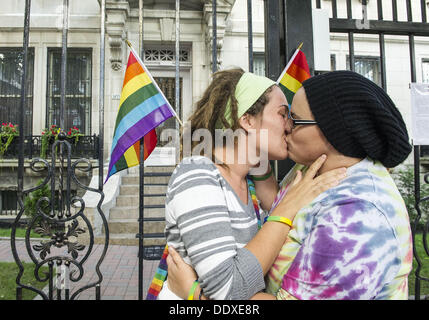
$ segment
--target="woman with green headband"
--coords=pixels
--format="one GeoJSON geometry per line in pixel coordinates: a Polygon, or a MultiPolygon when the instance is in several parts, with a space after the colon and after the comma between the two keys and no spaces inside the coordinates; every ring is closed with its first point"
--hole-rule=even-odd
{"type": "MultiPolygon", "coordinates": [[[[196,270],[198,278],[189,294],[190,299],[206,298],[222,300],[227,299],[248,299],[265,287],[264,276],[271,266],[285,241],[295,215],[300,209],[330,187],[337,185],[345,175],[345,168],[335,169],[315,178],[316,173],[326,159],[323,155],[311,165],[304,177],[299,172],[287,195],[271,214],[270,218],[261,226],[266,214],[260,209],[269,210],[278,191],[278,185],[267,160],[281,160],[287,157],[286,133],[289,129],[287,101],[279,87],[270,79],[245,72],[239,68],[217,72],[213,76],[213,80],[198,103],[189,120],[191,137],[198,129],[210,133],[210,150],[183,159],[173,172],[167,189],[165,210],[166,216],[166,236],[170,252],[177,253],[196,270]],[[232,144],[218,146],[219,136],[228,130],[234,131],[236,138],[232,144]],[[249,170],[259,167],[267,167],[266,172],[253,177],[254,182],[248,178],[249,170]],[[244,143],[252,152],[241,152],[244,143]],[[266,143],[261,142],[264,135],[266,143]]],[[[179,299],[168,287],[168,278],[159,295],[158,299],[179,299]]],[[[199,142],[192,141],[192,151],[196,150],[199,142]]]]}

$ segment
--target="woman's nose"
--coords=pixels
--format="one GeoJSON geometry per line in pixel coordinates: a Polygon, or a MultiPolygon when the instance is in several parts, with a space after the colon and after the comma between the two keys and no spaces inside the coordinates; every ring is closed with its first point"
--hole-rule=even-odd
{"type": "Polygon", "coordinates": [[[286,119],[285,122],[285,130],[289,135],[292,131],[292,121],[290,119],[286,119]]]}

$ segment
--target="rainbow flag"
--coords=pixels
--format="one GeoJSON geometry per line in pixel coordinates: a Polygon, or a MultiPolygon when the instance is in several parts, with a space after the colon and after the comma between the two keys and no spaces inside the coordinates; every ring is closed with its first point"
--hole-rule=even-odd
{"type": "Polygon", "coordinates": [[[175,114],[173,109],[140,59],[131,46],[127,66],[124,78],[118,113],[117,116],[112,144],[110,161],[106,182],[110,176],[119,171],[139,164],[140,160],[140,139],[144,137],[144,162],[156,146],[157,140],[155,129],[157,126],[175,114]]]}
{"type": "Polygon", "coordinates": [[[302,85],[302,82],[311,77],[307,61],[305,54],[301,50],[302,43],[295,52],[280,76],[277,81],[278,84],[282,90],[286,97],[290,107],[294,95],[297,91],[302,85]]]}
{"type": "Polygon", "coordinates": [[[168,245],[166,245],[164,249],[163,254],[160,260],[159,265],[157,269],[153,279],[147,293],[146,300],[156,300],[160,292],[161,291],[168,273],[168,266],[166,261],[168,254],[168,245]]]}

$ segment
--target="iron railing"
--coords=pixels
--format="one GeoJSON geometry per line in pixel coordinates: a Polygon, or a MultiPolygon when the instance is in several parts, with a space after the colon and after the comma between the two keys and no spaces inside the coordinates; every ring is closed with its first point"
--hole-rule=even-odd
{"type": "MultiPolygon", "coordinates": [[[[88,136],[81,136],[76,142],[75,138],[65,138],[70,142],[71,150],[71,158],[75,159],[78,158],[83,158],[98,159],[99,155],[99,136],[95,135],[88,136]]],[[[51,147],[55,140],[48,141],[48,143],[45,156],[41,154],[42,146],[42,136],[38,135],[33,135],[24,137],[24,145],[23,150],[25,158],[31,159],[39,157],[43,157],[50,158],[52,149],[51,147]]],[[[2,158],[5,159],[18,159],[20,147],[19,146],[19,139],[15,138],[9,146],[2,158]]]]}
{"type": "MultiPolygon", "coordinates": [[[[74,300],[85,290],[95,288],[95,297],[98,301],[101,297],[101,284],[104,278],[99,268],[106,254],[109,242],[109,232],[107,220],[101,208],[104,199],[103,184],[103,170],[98,171],[98,188],[90,188],[79,180],[76,170],[90,172],[93,168],[87,152],[81,159],[72,161],[73,141],[67,141],[66,133],[61,131],[50,147],[49,161],[36,156],[37,146],[41,146],[41,137],[24,137],[24,108],[27,98],[27,86],[21,86],[19,118],[17,193],[19,211],[11,228],[11,251],[19,270],[16,279],[16,299],[21,301],[23,289],[35,292],[44,300],[74,300]],[[72,183],[85,192],[90,191],[98,194],[99,198],[95,212],[100,216],[105,232],[105,239],[101,254],[95,264],[96,279],[79,283],[84,274],[84,263],[94,251],[94,229],[85,212],[85,202],[83,198],[72,194],[72,183]],[[46,186],[50,186],[50,196],[40,197],[32,216],[27,225],[25,240],[26,252],[35,265],[34,275],[37,281],[48,284],[48,293],[23,282],[22,276],[26,268],[22,262],[24,253],[17,251],[16,236],[17,227],[21,225],[25,209],[25,200],[31,192],[38,190],[46,186]],[[24,164],[26,148],[33,158],[29,169],[44,176],[40,185],[24,189],[24,164]],[[38,244],[30,243],[30,233],[31,229],[45,236],[38,244]],[[82,233],[88,235],[88,241],[82,244],[82,233]],[[42,273],[39,269],[44,266],[48,266],[48,273],[42,273]]],[[[93,137],[92,150],[97,150],[98,168],[103,168],[104,108],[104,74],[105,0],[100,0],[101,13],[100,52],[99,134],[98,138],[93,137]]],[[[64,128],[64,121],[67,80],[67,49],[69,6],[69,0],[63,0],[62,50],[61,55],[61,97],[59,109],[60,128],[64,128]]],[[[28,72],[28,52],[30,28],[30,12],[31,0],[25,0],[25,7],[23,37],[23,59],[21,83],[24,83],[28,72]]],[[[82,137],[80,142],[91,138],[82,137]]]]}

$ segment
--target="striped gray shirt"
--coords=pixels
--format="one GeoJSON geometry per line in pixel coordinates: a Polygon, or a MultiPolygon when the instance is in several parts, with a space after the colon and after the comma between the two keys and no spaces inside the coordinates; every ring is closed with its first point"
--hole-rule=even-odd
{"type": "Polygon", "coordinates": [[[173,247],[177,250],[187,263],[193,266],[198,275],[200,284],[205,296],[215,300],[248,299],[258,292],[265,288],[264,278],[262,269],[256,257],[244,247],[257,233],[257,221],[250,193],[247,205],[243,204],[229,184],[222,176],[212,161],[205,157],[199,156],[184,158],[174,171],[169,182],[166,198],[166,234],[168,245],[173,247]]]}

